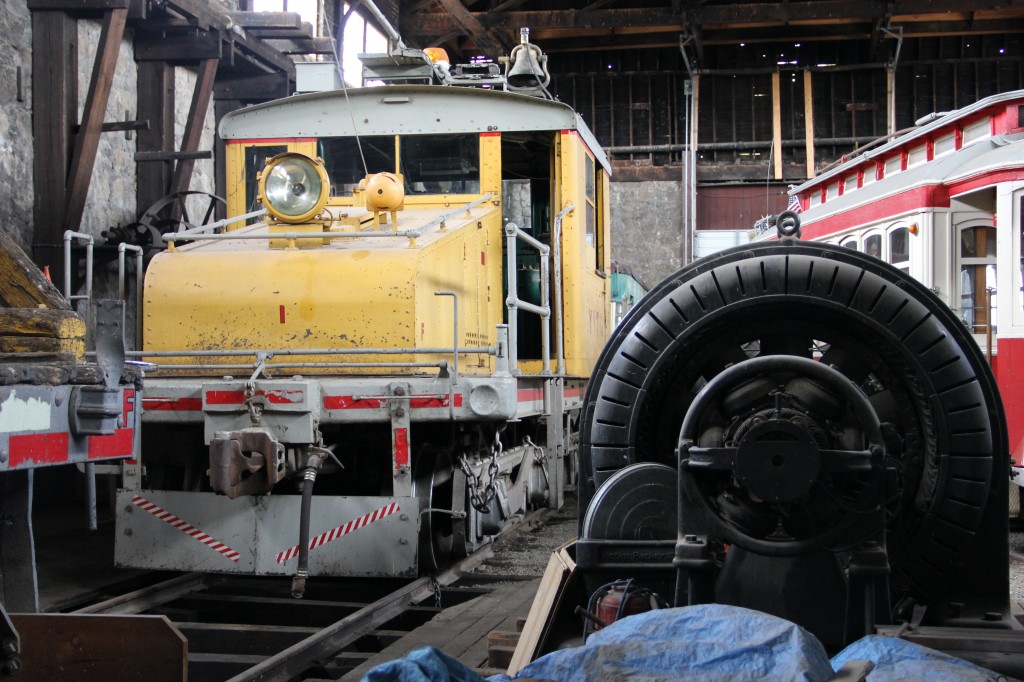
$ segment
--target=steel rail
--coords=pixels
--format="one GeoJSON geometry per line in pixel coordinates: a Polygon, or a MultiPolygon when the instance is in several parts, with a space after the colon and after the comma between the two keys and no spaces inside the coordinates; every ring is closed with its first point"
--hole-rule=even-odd
{"type": "Polygon", "coordinates": [[[75,614],[92,614],[125,615],[137,614],[149,609],[202,590],[225,580],[225,576],[195,573],[188,573],[183,575],[75,610],[75,614]]]}
{"type": "Polygon", "coordinates": [[[347,645],[387,622],[415,604],[435,595],[435,582],[442,586],[450,585],[494,554],[493,546],[489,544],[433,578],[422,577],[353,613],[234,677],[226,682],[283,682],[295,678],[319,661],[324,660],[347,645]]]}

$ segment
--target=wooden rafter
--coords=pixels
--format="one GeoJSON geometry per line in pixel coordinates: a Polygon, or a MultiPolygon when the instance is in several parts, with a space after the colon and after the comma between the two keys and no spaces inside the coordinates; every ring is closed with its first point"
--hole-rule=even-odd
{"type": "Polygon", "coordinates": [[[463,4],[461,0],[440,0],[440,3],[452,20],[470,36],[481,51],[494,55],[501,53],[508,49],[511,45],[505,45],[508,41],[501,36],[493,33],[487,29],[476,15],[468,10],[463,4]]]}
{"type": "Polygon", "coordinates": [[[76,137],[68,176],[64,223],[66,229],[77,230],[81,222],[93,169],[118,56],[127,17],[127,9],[113,9],[105,12],[90,84],[79,132],[76,137]]]}
{"type": "MultiPolygon", "coordinates": [[[[209,59],[202,62],[198,70],[197,79],[182,141],[180,152],[186,154],[197,152],[201,135],[208,110],[218,63],[217,59],[209,59]]],[[[171,182],[171,193],[180,192],[188,190],[194,165],[194,159],[188,158],[178,158],[171,182]]]]}
{"type": "MultiPolygon", "coordinates": [[[[1008,0],[999,4],[977,0],[912,0],[888,2],[879,0],[805,0],[801,2],[698,4],[686,8],[690,21],[701,25],[705,31],[735,27],[869,23],[878,16],[891,15],[893,23],[954,20],[966,23],[973,12],[976,22],[1024,16],[1024,0],[1008,0]]],[[[439,35],[461,28],[467,29],[472,19],[483,28],[530,26],[531,30],[593,27],[611,30],[624,27],[643,28],[680,24],[680,13],[672,7],[631,8],[627,9],[607,8],[580,10],[549,10],[538,12],[509,11],[522,4],[523,0],[507,0],[488,12],[470,12],[457,0],[441,0],[449,12],[426,12],[417,14],[414,21],[405,22],[409,31],[423,35],[439,35]]]]}

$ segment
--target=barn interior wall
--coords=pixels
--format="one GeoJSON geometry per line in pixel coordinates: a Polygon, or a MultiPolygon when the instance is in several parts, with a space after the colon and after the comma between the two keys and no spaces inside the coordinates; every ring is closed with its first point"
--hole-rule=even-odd
{"type": "MultiPolygon", "coordinates": [[[[785,209],[787,184],[797,184],[807,179],[805,71],[810,73],[815,172],[820,172],[853,150],[889,133],[886,66],[894,56],[895,40],[873,46],[863,40],[773,44],[758,43],[705,46],[697,91],[697,229],[749,229],[759,217],[785,209]],[[778,103],[781,134],[782,177],[774,175],[772,72],[780,73],[778,103]]],[[[682,265],[683,227],[680,187],[684,160],[688,110],[685,88],[689,76],[679,48],[558,53],[549,55],[553,93],[580,113],[604,148],[609,150],[616,170],[612,177],[613,258],[637,270],[650,282],[658,281],[682,265]]],[[[896,67],[896,130],[908,128],[925,114],[966,106],[988,95],[1024,87],[1024,41],[1015,34],[905,38],[896,67]]]]}
{"type": "Polygon", "coordinates": [[[683,266],[683,232],[680,228],[682,199],[680,183],[671,181],[612,182],[610,196],[612,222],[611,229],[612,259],[629,267],[651,287],[683,266]]]}

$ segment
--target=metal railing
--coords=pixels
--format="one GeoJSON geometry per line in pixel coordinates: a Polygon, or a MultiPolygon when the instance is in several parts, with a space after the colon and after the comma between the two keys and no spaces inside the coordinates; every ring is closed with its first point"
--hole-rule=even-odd
{"type": "Polygon", "coordinates": [[[435,218],[413,230],[379,230],[375,231],[359,230],[340,232],[331,231],[312,233],[305,232],[255,233],[250,232],[240,234],[240,230],[222,233],[211,233],[210,231],[229,224],[264,215],[266,211],[262,210],[225,219],[179,232],[165,234],[162,238],[172,248],[175,241],[230,240],[284,240],[289,242],[288,248],[295,248],[297,240],[308,239],[321,239],[329,241],[370,237],[401,237],[413,240],[421,236],[426,230],[438,224],[442,230],[446,229],[446,222],[462,212],[468,212],[473,208],[491,200],[494,194],[489,193],[435,218]]]}
{"type": "Polygon", "coordinates": [[[64,278],[63,289],[64,297],[71,303],[82,300],[86,301],[86,311],[84,316],[86,325],[86,347],[91,346],[92,332],[92,315],[91,306],[93,287],[94,239],[91,235],[70,230],[66,230],[63,237],[64,255],[64,278]],[[85,294],[73,295],[71,291],[71,268],[71,252],[72,244],[75,240],[86,243],[86,261],[85,294]]]}
{"type": "Polygon", "coordinates": [[[135,336],[135,347],[141,345],[142,329],[142,311],[144,267],[143,262],[144,249],[139,246],[120,242],[118,246],[118,296],[120,300],[126,301],[126,252],[131,251],[135,254],[136,284],[136,313],[135,336]]]}
{"type": "Polygon", "coordinates": [[[563,219],[576,208],[571,202],[555,216],[552,229],[552,246],[540,242],[513,223],[508,223],[505,228],[507,243],[507,270],[506,274],[509,339],[509,366],[511,372],[518,373],[518,329],[517,310],[523,310],[542,317],[541,335],[542,374],[550,374],[550,338],[553,315],[556,353],[556,372],[560,375],[565,374],[565,349],[563,328],[562,267],[561,232],[563,219]],[[537,250],[540,256],[541,306],[518,298],[516,239],[537,250]],[[550,291],[553,287],[554,304],[552,309],[550,291]],[[553,270],[554,276],[552,284],[550,275],[553,270]]]}
{"type": "Polygon", "coordinates": [[[542,317],[541,337],[542,374],[550,374],[550,334],[551,322],[549,256],[551,250],[549,246],[539,241],[519,228],[515,223],[509,222],[505,227],[507,243],[507,285],[508,293],[506,301],[510,339],[509,352],[509,361],[510,371],[514,374],[518,374],[518,326],[517,311],[522,310],[542,317]],[[518,297],[518,288],[517,255],[516,250],[517,240],[535,249],[540,254],[540,267],[541,305],[533,304],[518,297]]]}
{"type": "Polygon", "coordinates": [[[562,276],[561,251],[561,228],[564,217],[574,210],[574,205],[570,203],[557,214],[553,222],[552,241],[554,245],[553,256],[553,268],[555,275],[554,291],[555,309],[555,326],[557,357],[557,372],[560,376],[565,374],[565,353],[563,323],[562,276]]]}

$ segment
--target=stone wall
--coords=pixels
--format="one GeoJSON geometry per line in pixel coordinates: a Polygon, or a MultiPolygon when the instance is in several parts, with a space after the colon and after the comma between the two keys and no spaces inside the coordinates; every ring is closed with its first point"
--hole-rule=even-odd
{"type": "Polygon", "coordinates": [[[33,143],[31,101],[31,19],[26,0],[4,0],[0,5],[0,64],[0,228],[9,234],[29,253],[32,239],[33,191],[33,143]],[[20,67],[21,73],[21,92],[19,93],[17,75],[20,67]]]}
{"type": "Polygon", "coordinates": [[[612,182],[610,186],[611,238],[612,258],[623,265],[627,265],[651,287],[681,267],[683,250],[683,235],[681,227],[682,202],[679,183],[672,181],[649,181],[645,182],[612,182]]]}

